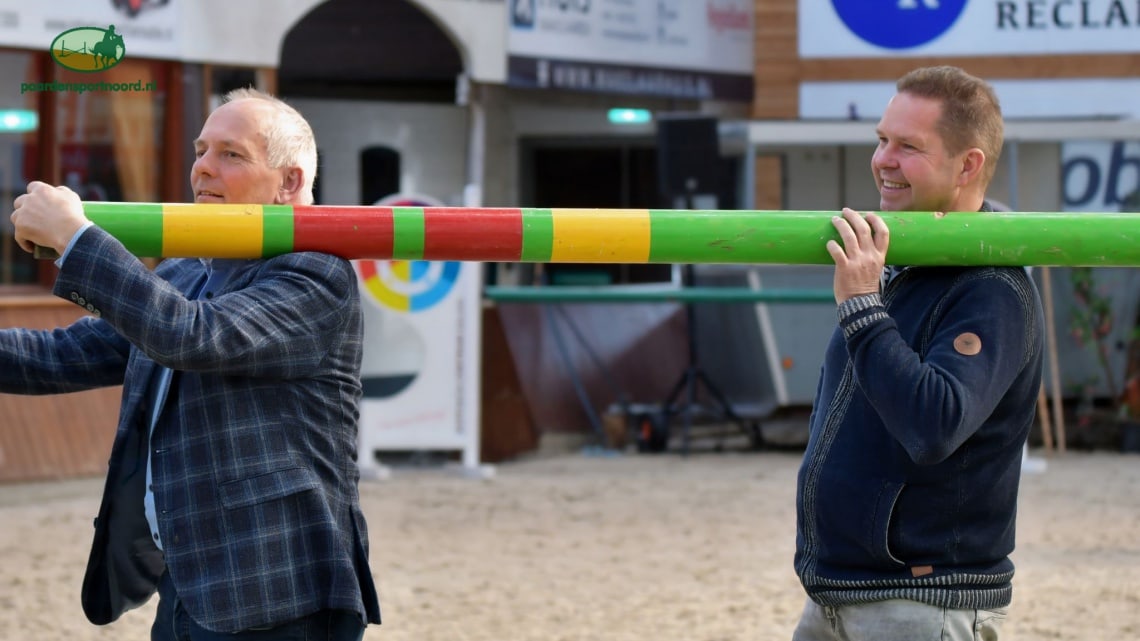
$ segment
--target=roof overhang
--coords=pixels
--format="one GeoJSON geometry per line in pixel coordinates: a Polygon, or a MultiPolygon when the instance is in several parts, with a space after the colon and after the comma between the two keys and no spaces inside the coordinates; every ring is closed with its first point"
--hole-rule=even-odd
{"type": "MultiPolygon", "coordinates": [[[[734,150],[741,153],[748,147],[759,148],[771,148],[801,146],[871,145],[875,143],[875,121],[752,120],[748,121],[725,121],[720,124],[719,131],[726,151],[734,150]]],[[[1035,119],[1031,120],[1006,120],[1005,125],[1005,142],[1061,142],[1073,140],[1127,140],[1140,139],[1140,119],[1035,119]]]]}

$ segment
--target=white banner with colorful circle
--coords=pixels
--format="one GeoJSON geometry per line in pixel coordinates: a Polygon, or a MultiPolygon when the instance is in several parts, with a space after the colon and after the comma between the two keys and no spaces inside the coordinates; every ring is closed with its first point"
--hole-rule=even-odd
{"type": "MultiPolygon", "coordinates": [[[[477,467],[479,462],[480,321],[480,263],[382,260],[354,260],[361,289],[365,341],[362,368],[364,395],[361,405],[359,465],[363,473],[382,474],[386,467],[378,461],[378,451],[462,451],[464,467],[477,467]]],[[[376,202],[381,206],[443,206],[437,200],[419,195],[396,194],[376,202]]]]}

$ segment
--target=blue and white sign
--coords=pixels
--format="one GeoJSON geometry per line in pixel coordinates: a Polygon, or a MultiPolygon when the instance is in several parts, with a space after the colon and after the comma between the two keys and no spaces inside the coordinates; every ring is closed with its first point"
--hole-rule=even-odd
{"type": "Polygon", "coordinates": [[[960,16],[966,4],[966,0],[830,0],[836,13],[850,31],[869,44],[889,49],[906,49],[929,43],[947,31],[960,16]]]}
{"type": "Polygon", "coordinates": [[[1062,159],[1061,181],[1063,209],[1067,211],[1112,212],[1117,211],[1140,211],[1140,142],[1122,141],[1081,141],[1064,143],[1061,147],[1062,159]]]}
{"type": "Polygon", "coordinates": [[[967,56],[1102,53],[1140,53],[1140,4],[1134,0],[880,0],[799,0],[799,55],[804,58],[910,56],[967,56]]]}

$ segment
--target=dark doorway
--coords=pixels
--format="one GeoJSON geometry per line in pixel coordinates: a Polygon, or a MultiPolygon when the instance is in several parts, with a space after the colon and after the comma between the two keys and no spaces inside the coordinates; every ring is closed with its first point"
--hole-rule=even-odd
{"type": "Polygon", "coordinates": [[[360,205],[370,205],[387,196],[398,193],[400,189],[400,153],[393,148],[382,146],[372,146],[361,150],[359,154],[361,173],[360,179],[361,191],[360,205]]]}
{"type": "Polygon", "coordinates": [[[464,70],[460,53],[449,37],[423,9],[406,0],[330,0],[319,4],[292,28],[283,41],[278,77],[279,94],[298,97],[454,103],[456,79],[464,70]]]}
{"type": "MultiPolygon", "coordinates": [[[[588,143],[569,141],[524,141],[521,151],[522,168],[521,201],[525,207],[559,208],[600,208],[647,209],[657,207],[657,153],[651,141],[627,141],[588,143]]],[[[545,280],[552,284],[600,285],[626,283],[663,282],[672,280],[672,266],[662,264],[560,264],[547,264],[543,271],[545,280]]]]}
{"type": "Polygon", "coordinates": [[[571,148],[540,148],[533,151],[534,206],[545,207],[625,208],[652,208],[655,204],[655,180],[657,164],[655,151],[651,148],[626,146],[613,147],[571,148]]]}

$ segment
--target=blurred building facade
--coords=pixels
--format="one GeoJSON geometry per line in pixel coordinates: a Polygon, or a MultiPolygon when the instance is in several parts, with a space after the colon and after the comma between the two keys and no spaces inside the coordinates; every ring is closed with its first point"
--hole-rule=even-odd
{"type": "MultiPolygon", "coordinates": [[[[644,207],[657,206],[654,124],[607,119],[609,109],[696,112],[746,119],[751,98],[752,25],[750,1],[625,3],[497,0],[62,0],[44,4],[0,0],[0,200],[12,201],[31,179],[70,185],[86,200],[177,202],[189,199],[188,172],[193,160],[192,142],[205,116],[228,89],[250,85],[281,95],[299,108],[313,124],[320,152],[318,204],[370,204],[391,193],[418,194],[443,204],[644,207]],[[119,36],[116,64],[77,70],[75,61],[95,52],[87,29],[119,36]]],[[[119,390],[110,389],[51,398],[0,396],[0,408],[10,419],[0,439],[0,481],[102,472],[115,423],[119,390]]],[[[9,227],[0,230],[0,316],[5,326],[56,327],[74,320],[80,311],[49,295],[55,267],[32,260],[16,247],[9,227]]],[[[603,352],[622,352],[676,314],[669,307],[637,315],[603,352]]],[[[612,283],[669,278],[667,271],[612,265],[606,276],[612,283]]],[[[505,265],[494,277],[510,283],[540,278],[505,265]]],[[[560,393],[549,407],[580,411],[571,395],[560,393]]],[[[575,429],[579,417],[563,421],[556,429],[575,429]]]]}
{"type": "MultiPolygon", "coordinates": [[[[318,204],[370,204],[393,193],[416,194],[450,205],[649,208],[663,206],[658,122],[671,113],[717,118],[720,135],[714,147],[725,178],[713,191],[717,207],[759,209],[875,209],[878,199],[868,173],[876,122],[899,76],[915,66],[950,62],[993,81],[1005,108],[1009,138],[991,195],[1017,210],[1118,210],[1140,183],[1140,18],[1135,5],[1112,1],[899,0],[884,11],[868,12],[861,0],[381,0],[56,0],[47,4],[0,0],[0,201],[9,202],[33,179],[71,185],[87,200],[186,201],[193,137],[223,92],[247,84],[282,95],[313,123],[321,156],[317,187],[318,204]],[[68,29],[113,27],[123,40],[120,62],[89,74],[60,64],[51,47],[68,29]],[[59,83],[137,86],[131,90],[62,90],[59,83]]],[[[620,396],[658,401],[685,365],[684,322],[677,304],[566,307],[567,313],[618,379],[615,390],[580,348],[572,358],[593,403],[602,408],[620,396]]],[[[118,389],[46,399],[0,396],[10,426],[0,432],[0,481],[101,472],[117,414],[118,389]]],[[[589,430],[542,307],[501,306],[486,325],[500,331],[488,360],[516,366],[503,374],[525,398],[529,433],[589,430]]],[[[0,321],[6,326],[55,327],[75,319],[79,310],[48,295],[55,267],[34,261],[15,246],[10,227],[0,226],[0,321]]],[[[744,353],[746,361],[763,363],[778,405],[809,402],[818,341],[769,337],[764,353],[744,353]]],[[[488,278],[503,285],[554,282],[633,284],[676,280],[668,266],[494,266],[488,278]]],[[[769,335],[782,323],[814,337],[831,327],[827,309],[745,309],[769,335]]],[[[1094,377],[1097,366],[1079,346],[1062,346],[1068,383],[1094,377]]],[[[1053,270],[1057,326],[1064,335],[1069,301],[1064,270],[1053,270]]],[[[1137,290],[1132,269],[1104,274],[1121,288],[1137,290]]],[[[1136,317],[1135,296],[1116,299],[1120,317],[1136,317]]],[[[781,272],[764,278],[794,284],[799,275],[781,272]]],[[[725,378],[738,379],[742,368],[724,365],[725,378]]],[[[743,379],[731,394],[755,383],[743,379]]]]}

